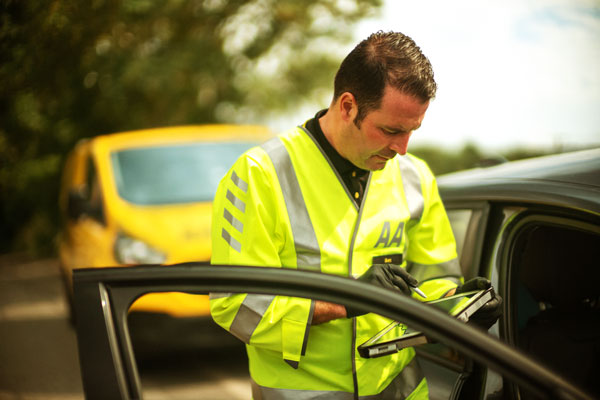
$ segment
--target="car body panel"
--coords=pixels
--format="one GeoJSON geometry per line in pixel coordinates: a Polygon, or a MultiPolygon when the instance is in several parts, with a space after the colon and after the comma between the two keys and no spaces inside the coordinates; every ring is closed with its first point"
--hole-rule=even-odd
{"type": "MultiPolygon", "coordinates": [[[[72,152],[65,164],[59,202],[64,219],[64,226],[59,241],[59,251],[60,265],[69,287],[73,270],[77,268],[100,267],[146,263],[174,264],[189,261],[209,261],[211,256],[210,229],[212,206],[212,196],[192,201],[162,204],[142,204],[128,200],[119,193],[119,187],[122,183],[121,171],[115,171],[117,154],[128,151],[169,149],[175,146],[187,146],[199,144],[203,146],[235,146],[239,153],[250,147],[261,143],[272,136],[267,128],[259,126],[227,125],[203,125],[160,128],[98,136],[81,141],[72,152]],[[93,208],[69,219],[69,196],[78,191],[85,192],[93,208]],[[134,253],[137,246],[139,252],[156,258],[156,261],[121,260],[116,255],[115,247],[119,241],[128,243],[134,253]]],[[[138,300],[133,307],[134,311],[165,313],[177,317],[205,316],[209,315],[207,299],[178,293],[152,295],[138,300]]],[[[196,182],[197,185],[215,186],[234,161],[223,156],[222,164],[210,166],[202,177],[207,182],[196,182]]],[[[158,168],[168,168],[159,164],[158,168]]]]}
{"type": "Polygon", "coordinates": [[[600,215],[600,148],[571,153],[555,155],[511,162],[497,166],[464,171],[448,174],[438,177],[438,183],[446,203],[450,203],[456,199],[460,201],[477,200],[509,202],[521,202],[542,204],[586,210],[600,215]]]}

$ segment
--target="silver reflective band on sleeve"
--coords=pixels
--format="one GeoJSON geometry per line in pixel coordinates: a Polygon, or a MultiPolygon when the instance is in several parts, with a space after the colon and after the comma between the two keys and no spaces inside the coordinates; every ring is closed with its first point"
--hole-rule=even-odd
{"type": "Polygon", "coordinates": [[[286,148],[279,138],[274,138],[261,145],[270,158],[274,166],[281,188],[289,217],[293,235],[296,253],[298,269],[303,269],[320,271],[320,265],[321,261],[320,250],[315,231],[309,216],[307,208],[289,155],[286,148]]]}
{"type": "Polygon", "coordinates": [[[241,189],[244,193],[246,193],[248,189],[248,183],[244,181],[237,175],[235,171],[233,171],[231,177],[231,179],[237,187],[241,189]]]}
{"type": "Polygon", "coordinates": [[[243,223],[232,215],[225,207],[224,209],[224,218],[235,228],[241,233],[243,232],[243,223]]]}
{"type": "Polygon", "coordinates": [[[413,359],[407,364],[396,378],[380,393],[375,395],[359,396],[359,400],[364,400],[405,399],[411,395],[425,377],[415,356],[413,359]]]}
{"type": "Polygon", "coordinates": [[[214,300],[231,296],[233,293],[214,292],[210,292],[212,293],[209,293],[209,298],[210,300],[214,300]]]}
{"type": "Polygon", "coordinates": [[[247,294],[245,298],[237,312],[229,329],[232,334],[245,343],[249,344],[251,336],[258,325],[261,319],[275,297],[274,295],[247,294]]]}
{"type": "Polygon", "coordinates": [[[241,252],[241,243],[230,235],[223,227],[222,232],[222,236],[229,245],[235,250],[239,252],[241,252]]]}
{"type": "Polygon", "coordinates": [[[404,191],[411,219],[415,220],[419,220],[422,215],[424,207],[424,201],[419,173],[413,162],[408,155],[397,157],[401,173],[404,191]]]}
{"type": "Polygon", "coordinates": [[[230,190],[227,190],[226,198],[237,208],[241,211],[245,213],[245,203],[234,195],[230,190]]]}
{"type": "MultiPolygon", "coordinates": [[[[412,276],[420,282],[422,282],[433,279],[444,278],[446,279],[451,278],[457,278],[462,276],[462,273],[458,259],[455,258],[448,261],[436,264],[427,265],[409,262],[406,269],[412,276]]],[[[458,278],[455,282],[459,283],[458,278]]]]}

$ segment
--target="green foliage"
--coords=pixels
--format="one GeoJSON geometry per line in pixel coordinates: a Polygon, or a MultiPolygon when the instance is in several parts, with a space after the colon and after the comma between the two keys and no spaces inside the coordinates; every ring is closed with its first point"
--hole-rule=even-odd
{"type": "Polygon", "coordinates": [[[381,6],[381,0],[101,0],[79,1],[61,0],[41,1],[0,0],[0,251],[29,250],[53,251],[52,238],[58,225],[57,198],[60,169],[65,155],[79,139],[105,133],[160,126],[218,122],[248,122],[268,111],[287,110],[329,86],[341,56],[335,50],[350,41],[353,23],[370,16],[381,6]]]}
{"type": "Polygon", "coordinates": [[[480,150],[474,144],[467,144],[462,149],[456,150],[446,150],[438,146],[422,146],[408,149],[411,153],[425,160],[433,172],[437,175],[449,172],[471,168],[475,167],[479,161],[483,156],[480,150]]]}
{"type": "MultiPolygon", "coordinates": [[[[287,111],[308,100],[322,105],[322,92],[330,92],[334,73],[343,55],[337,51],[351,40],[353,23],[370,16],[381,6],[381,0],[93,0],[87,2],[63,0],[39,1],[0,0],[0,253],[14,250],[46,253],[54,251],[53,239],[59,224],[57,201],[60,171],[65,156],[79,139],[105,133],[169,125],[221,122],[251,122],[268,113],[287,111]]],[[[484,154],[470,144],[457,153],[428,148],[410,150],[426,159],[437,174],[476,166],[484,154]]],[[[514,153],[506,159],[521,158],[528,155],[514,153]]]]}
{"type": "Polygon", "coordinates": [[[467,143],[462,148],[449,150],[436,146],[421,146],[409,148],[410,153],[415,155],[426,161],[435,175],[439,175],[462,170],[476,168],[493,166],[505,162],[517,160],[570,151],[580,150],[576,148],[567,149],[565,148],[541,149],[526,149],[518,148],[506,150],[501,153],[495,152],[491,153],[478,148],[475,144],[467,143]]]}

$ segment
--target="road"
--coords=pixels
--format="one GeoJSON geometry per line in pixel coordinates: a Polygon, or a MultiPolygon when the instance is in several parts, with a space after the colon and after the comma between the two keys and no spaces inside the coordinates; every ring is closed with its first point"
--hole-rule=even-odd
{"type": "MultiPolygon", "coordinates": [[[[0,255],[0,400],[80,400],[84,398],[78,359],[75,330],[69,319],[62,281],[57,261],[53,259],[29,260],[22,256],[0,255]]],[[[155,357],[148,356],[138,365],[145,399],[185,400],[190,399],[249,399],[251,395],[248,380],[246,359],[242,346],[228,346],[223,348],[197,349],[175,354],[162,353],[155,357]]]]}

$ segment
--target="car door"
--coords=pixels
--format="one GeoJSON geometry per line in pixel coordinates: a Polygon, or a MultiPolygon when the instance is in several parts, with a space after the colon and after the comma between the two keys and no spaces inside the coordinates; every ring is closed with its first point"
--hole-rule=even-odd
{"type": "MultiPolygon", "coordinates": [[[[503,217],[496,231],[496,240],[490,261],[494,264],[494,278],[505,301],[505,311],[499,333],[501,339],[520,349],[589,391],[600,398],[600,285],[600,220],[597,215],[577,210],[532,204],[524,205],[499,205],[495,206],[503,217]]],[[[505,383],[499,376],[489,373],[486,393],[493,393],[503,390],[525,399],[531,398],[515,387],[505,383]]]]}
{"type": "MultiPolygon", "coordinates": [[[[478,275],[488,277],[504,300],[504,314],[499,322],[490,329],[490,333],[519,348],[600,397],[600,383],[597,379],[600,374],[600,296],[600,223],[597,215],[579,210],[532,204],[506,204],[495,202],[463,202],[455,200],[447,203],[448,214],[457,242],[457,250],[465,279],[478,275]]],[[[458,398],[458,389],[462,387],[463,393],[481,390],[488,396],[494,398],[500,394],[506,398],[530,398],[493,371],[487,371],[441,345],[427,345],[417,349],[426,366],[434,392],[431,399],[458,398]],[[474,376],[486,377],[485,388],[478,387],[474,376]]]]}
{"type": "Polygon", "coordinates": [[[88,399],[103,398],[129,399],[142,397],[142,390],[127,325],[127,312],[134,299],[148,292],[179,291],[193,293],[224,292],[228,293],[243,292],[298,296],[344,304],[363,310],[375,312],[392,319],[405,321],[409,326],[425,333],[429,338],[449,346],[457,354],[462,354],[483,365],[490,366],[519,387],[523,387],[542,398],[573,399],[589,399],[586,394],[514,349],[484,333],[407,296],[358,281],[326,274],[282,268],[201,265],[192,263],[165,268],[158,266],[144,266],[101,269],[81,269],[74,272],[75,305],[78,343],[84,390],[88,399]]]}

